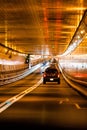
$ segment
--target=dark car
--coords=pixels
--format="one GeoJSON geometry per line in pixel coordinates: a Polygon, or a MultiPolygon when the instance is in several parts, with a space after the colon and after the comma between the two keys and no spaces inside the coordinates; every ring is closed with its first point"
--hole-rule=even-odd
{"type": "Polygon", "coordinates": [[[46,82],[58,82],[56,83],[60,84],[60,74],[57,68],[55,67],[50,67],[46,68],[46,69],[43,74],[43,84],[46,84],[46,82]]]}

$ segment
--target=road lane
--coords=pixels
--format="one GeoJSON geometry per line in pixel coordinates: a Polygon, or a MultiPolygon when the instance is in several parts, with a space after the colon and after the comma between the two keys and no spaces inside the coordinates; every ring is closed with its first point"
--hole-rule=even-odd
{"type": "MultiPolygon", "coordinates": [[[[76,91],[69,86],[64,80],[62,76],[61,77],[61,83],[60,85],[56,83],[47,83],[44,85],[42,84],[32,91],[13,104],[7,109],[0,114],[0,121],[2,125],[5,124],[8,126],[16,127],[16,126],[28,128],[43,128],[41,127],[48,128],[83,128],[81,129],[86,128],[87,116],[86,118],[87,112],[87,100],[81,95],[76,91]]],[[[36,81],[43,75],[39,74],[38,74],[36,81]]],[[[28,82],[27,81],[26,83],[24,78],[24,83],[26,86],[28,82]]]]}

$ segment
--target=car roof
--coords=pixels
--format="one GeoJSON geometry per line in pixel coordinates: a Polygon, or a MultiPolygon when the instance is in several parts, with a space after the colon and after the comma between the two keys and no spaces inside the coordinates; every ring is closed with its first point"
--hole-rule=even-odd
{"type": "Polygon", "coordinates": [[[59,70],[55,67],[50,66],[46,68],[45,71],[48,70],[52,69],[53,71],[53,69],[58,71],[59,70]]]}

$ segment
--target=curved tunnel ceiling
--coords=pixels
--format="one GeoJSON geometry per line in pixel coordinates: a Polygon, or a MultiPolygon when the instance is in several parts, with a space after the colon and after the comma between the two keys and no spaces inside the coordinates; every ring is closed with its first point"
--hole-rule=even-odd
{"type": "Polygon", "coordinates": [[[64,54],[63,53],[67,48],[77,28],[85,10],[86,10],[87,4],[86,0],[12,0],[0,0],[0,43],[4,44],[6,46],[20,51],[24,53],[30,54],[34,54],[39,55],[37,54],[49,55],[54,55],[52,56],[64,54]]]}

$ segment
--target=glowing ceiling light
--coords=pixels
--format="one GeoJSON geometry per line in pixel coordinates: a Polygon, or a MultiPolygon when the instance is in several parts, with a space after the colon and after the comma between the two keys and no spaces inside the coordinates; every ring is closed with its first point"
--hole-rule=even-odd
{"type": "Polygon", "coordinates": [[[76,47],[77,45],[76,41],[75,43],[74,41],[73,46],[76,47]]]}
{"type": "Polygon", "coordinates": [[[74,35],[73,38],[71,39],[70,43],[67,49],[62,55],[59,56],[65,56],[72,53],[71,52],[75,50],[76,47],[81,43],[86,34],[86,27],[87,27],[87,22],[86,22],[86,19],[87,19],[87,10],[85,10],[84,14],[74,35]],[[84,30],[79,31],[80,28],[84,28],[84,30]],[[77,34],[81,33],[80,35],[77,34]],[[81,34],[83,34],[82,36],[81,34]],[[85,21],[85,22],[84,22],[85,21]],[[80,35],[81,35],[81,36],[80,35]],[[73,42],[74,41],[74,42],[73,42]]]}
{"type": "Polygon", "coordinates": [[[87,9],[84,7],[71,7],[73,8],[69,7],[71,8],[66,8],[67,11],[79,11],[82,10],[80,11],[87,9]]]}
{"type": "Polygon", "coordinates": [[[80,36],[78,34],[77,38],[80,39],[80,36]]]}
{"type": "Polygon", "coordinates": [[[81,30],[81,34],[85,33],[85,30],[81,30]]]}

